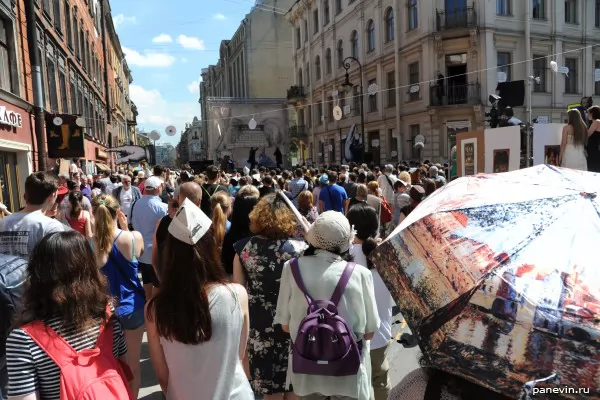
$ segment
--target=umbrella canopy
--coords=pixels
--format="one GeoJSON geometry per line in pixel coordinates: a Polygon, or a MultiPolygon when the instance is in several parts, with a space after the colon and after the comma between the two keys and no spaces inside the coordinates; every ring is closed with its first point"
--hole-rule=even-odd
{"type": "MultiPolygon", "coordinates": [[[[587,398],[600,395],[600,256],[597,251],[600,243],[600,175],[542,165],[509,173],[472,176],[456,180],[437,191],[418,206],[373,254],[371,260],[386,283],[423,350],[438,368],[507,395],[518,395],[524,383],[556,373],[561,384],[576,388],[591,388],[587,398]]],[[[559,394],[555,397],[576,398],[574,394],[559,394]]]]}

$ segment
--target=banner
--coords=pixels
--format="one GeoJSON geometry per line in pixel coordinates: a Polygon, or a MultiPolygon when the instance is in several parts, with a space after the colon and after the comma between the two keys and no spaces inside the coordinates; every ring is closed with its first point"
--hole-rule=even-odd
{"type": "Polygon", "coordinates": [[[79,117],[69,114],[46,114],[45,122],[47,138],[48,158],[85,158],[84,139],[84,135],[83,128],[77,125],[75,121],[79,117]],[[60,120],[62,123],[56,126],[55,122],[60,120]]]}

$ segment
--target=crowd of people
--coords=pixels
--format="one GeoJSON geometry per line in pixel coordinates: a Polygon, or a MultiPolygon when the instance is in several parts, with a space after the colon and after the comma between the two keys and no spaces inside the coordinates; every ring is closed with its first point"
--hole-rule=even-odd
{"type": "Polygon", "coordinates": [[[207,399],[270,399],[345,400],[424,399],[432,384],[439,388],[437,398],[453,399],[452,388],[462,381],[462,399],[503,398],[431,368],[413,372],[392,390],[388,370],[387,352],[391,337],[393,299],[368,257],[385,237],[424,199],[446,183],[444,167],[428,163],[414,167],[404,164],[370,168],[359,165],[289,171],[263,168],[226,173],[211,165],[201,175],[185,170],[177,174],[157,165],[153,170],[88,176],[75,167],[68,177],[36,172],[25,180],[25,208],[0,220],[0,288],[0,386],[4,397],[27,400],[59,400],[70,390],[88,393],[114,393],[107,398],[137,398],[140,387],[140,359],[143,333],[147,333],[150,357],[157,379],[168,400],[207,399]],[[94,377],[89,367],[99,355],[116,374],[94,377]],[[54,334],[40,341],[39,326],[54,334]]]}

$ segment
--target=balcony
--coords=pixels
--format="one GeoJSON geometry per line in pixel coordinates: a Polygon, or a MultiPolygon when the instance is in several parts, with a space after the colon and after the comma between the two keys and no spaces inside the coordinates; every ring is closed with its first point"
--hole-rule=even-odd
{"type": "Polygon", "coordinates": [[[471,83],[464,85],[454,85],[450,84],[438,85],[434,85],[430,87],[430,106],[435,107],[446,106],[469,105],[481,104],[480,88],[480,84],[478,83],[471,83]]]}
{"type": "Polygon", "coordinates": [[[305,126],[290,126],[288,131],[291,138],[295,138],[299,140],[304,140],[308,139],[308,135],[305,126]]]}
{"type": "Polygon", "coordinates": [[[287,91],[287,100],[292,103],[304,100],[306,96],[303,86],[291,86],[287,91]]]}
{"type": "Polygon", "coordinates": [[[477,15],[474,7],[465,7],[467,8],[449,9],[441,11],[437,11],[436,27],[438,32],[443,32],[451,30],[472,28],[477,26],[477,15]]]}

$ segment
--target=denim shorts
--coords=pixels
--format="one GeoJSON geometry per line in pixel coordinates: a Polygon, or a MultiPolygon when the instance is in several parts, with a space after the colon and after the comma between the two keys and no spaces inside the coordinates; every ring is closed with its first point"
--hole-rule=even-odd
{"type": "Polygon", "coordinates": [[[144,318],[144,308],[140,308],[135,310],[131,313],[127,315],[123,315],[118,318],[121,325],[124,330],[135,330],[143,326],[145,321],[144,318]]]}

